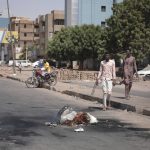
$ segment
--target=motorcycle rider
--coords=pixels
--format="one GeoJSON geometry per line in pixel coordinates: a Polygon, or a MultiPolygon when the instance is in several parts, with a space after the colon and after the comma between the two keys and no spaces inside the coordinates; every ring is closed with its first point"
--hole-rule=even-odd
{"type": "Polygon", "coordinates": [[[46,73],[50,73],[51,71],[51,67],[47,61],[45,60],[43,60],[44,66],[45,67],[41,68],[43,77],[45,74],[46,73]]]}

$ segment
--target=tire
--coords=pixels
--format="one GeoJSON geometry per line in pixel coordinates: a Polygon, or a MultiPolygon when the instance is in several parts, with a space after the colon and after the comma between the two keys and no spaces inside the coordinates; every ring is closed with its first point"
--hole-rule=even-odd
{"type": "Polygon", "coordinates": [[[38,82],[37,78],[33,77],[29,77],[25,82],[26,86],[29,88],[37,88],[39,86],[39,82],[38,82]]]}
{"type": "Polygon", "coordinates": [[[49,80],[48,84],[51,86],[55,86],[57,83],[57,76],[53,76],[55,77],[51,77],[49,80]]]}

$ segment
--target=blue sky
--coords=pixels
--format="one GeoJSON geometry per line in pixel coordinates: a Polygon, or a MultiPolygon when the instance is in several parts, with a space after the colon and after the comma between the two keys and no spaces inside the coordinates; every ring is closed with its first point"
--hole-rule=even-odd
{"type": "MultiPolygon", "coordinates": [[[[37,15],[44,14],[50,13],[50,11],[55,9],[56,10],[64,10],[64,0],[9,0],[10,5],[11,15],[16,16],[28,17],[32,19],[34,19],[39,16],[37,15]]],[[[6,3],[6,0],[0,0],[0,11],[4,10],[5,8],[5,11],[7,7],[6,3]]]]}

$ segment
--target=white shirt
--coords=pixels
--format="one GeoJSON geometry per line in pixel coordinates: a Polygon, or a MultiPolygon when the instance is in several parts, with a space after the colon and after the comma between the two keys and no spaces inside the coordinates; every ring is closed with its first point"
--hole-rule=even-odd
{"type": "Polygon", "coordinates": [[[115,61],[113,60],[109,60],[107,63],[104,59],[104,61],[101,61],[99,75],[98,74],[98,79],[101,78],[99,79],[105,80],[109,80],[116,79],[115,63],[115,61]]]}

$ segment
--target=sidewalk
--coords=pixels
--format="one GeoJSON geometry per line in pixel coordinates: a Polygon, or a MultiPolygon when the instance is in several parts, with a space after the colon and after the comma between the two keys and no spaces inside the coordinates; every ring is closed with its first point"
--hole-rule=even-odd
{"type": "MultiPolygon", "coordinates": [[[[86,100],[95,101],[102,103],[102,89],[101,91],[100,87],[96,87],[95,91],[93,95],[91,95],[92,90],[92,85],[94,85],[95,84],[91,81],[72,81],[66,80],[68,81],[59,81],[56,85],[55,87],[50,87],[46,85],[44,87],[51,90],[59,92],[76,97],[76,99],[81,98],[86,100]],[[87,85],[91,85],[91,86],[87,86],[87,85]]],[[[126,100],[123,98],[124,96],[122,93],[114,91],[112,95],[111,100],[112,107],[125,110],[126,109],[129,111],[131,111],[145,115],[149,115],[150,117],[150,101],[149,97],[145,97],[133,96],[132,95],[131,100],[126,100]]],[[[3,68],[3,70],[0,66],[0,75],[4,76],[5,77],[23,82],[27,80],[26,79],[32,75],[32,72],[30,71],[22,71],[21,75],[17,70],[17,76],[11,75],[12,71],[11,68],[3,68]]],[[[140,91],[149,93],[150,91],[150,86],[149,81],[145,82],[143,81],[139,81],[141,82],[135,82],[133,86],[133,90],[140,90],[140,91]]],[[[120,90],[121,88],[123,91],[124,87],[122,84],[122,86],[118,86],[114,87],[114,89],[117,88],[120,90]]]]}

